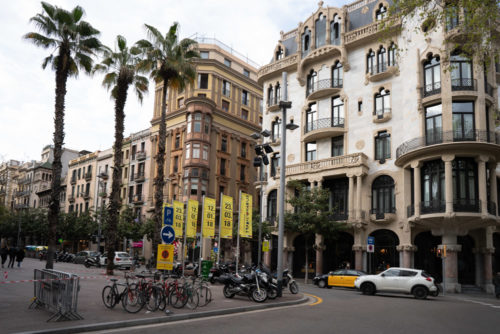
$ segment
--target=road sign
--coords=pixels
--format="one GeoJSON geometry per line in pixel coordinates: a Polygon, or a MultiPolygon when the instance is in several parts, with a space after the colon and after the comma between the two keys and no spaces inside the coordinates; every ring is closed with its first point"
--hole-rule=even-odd
{"type": "Polygon", "coordinates": [[[172,245],[159,244],[158,246],[157,265],[157,269],[162,270],[172,270],[173,268],[173,264],[174,246],[172,245]]]}
{"type": "Polygon", "coordinates": [[[168,225],[172,226],[173,224],[173,207],[164,205],[164,209],[163,222],[164,225],[168,225]]]}
{"type": "Polygon", "coordinates": [[[264,252],[268,252],[269,250],[269,242],[268,240],[264,240],[262,243],[262,251],[264,252]]]}
{"type": "Polygon", "coordinates": [[[367,247],[367,252],[370,253],[374,253],[374,245],[372,244],[368,244],[367,247]]]}
{"type": "Polygon", "coordinates": [[[370,245],[374,245],[375,241],[375,238],[371,236],[370,235],[367,239],[367,244],[370,245]]]}
{"type": "Polygon", "coordinates": [[[161,230],[161,235],[162,241],[166,244],[170,244],[174,241],[175,237],[175,232],[172,226],[170,225],[164,225],[161,230]]]}
{"type": "Polygon", "coordinates": [[[213,249],[214,253],[218,253],[219,250],[218,247],[214,247],[213,249]]]}

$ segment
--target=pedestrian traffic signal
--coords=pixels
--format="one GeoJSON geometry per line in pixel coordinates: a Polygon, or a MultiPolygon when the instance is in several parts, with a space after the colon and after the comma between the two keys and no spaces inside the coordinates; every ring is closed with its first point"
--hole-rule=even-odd
{"type": "Polygon", "coordinates": [[[441,249],[437,249],[437,254],[436,252],[437,257],[442,257],[442,250],[441,249]]]}

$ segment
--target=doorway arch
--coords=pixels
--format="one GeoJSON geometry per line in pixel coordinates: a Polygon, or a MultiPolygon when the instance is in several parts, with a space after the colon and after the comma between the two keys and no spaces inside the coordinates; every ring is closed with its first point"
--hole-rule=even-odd
{"type": "Polygon", "coordinates": [[[414,260],[415,268],[424,270],[430,274],[431,276],[435,278],[437,282],[442,282],[442,262],[441,258],[437,256],[437,249],[439,244],[441,244],[441,237],[432,235],[433,234],[429,231],[425,232],[422,232],[416,235],[414,241],[414,245],[418,248],[414,255],[414,260]]]}
{"type": "Polygon", "coordinates": [[[372,273],[381,271],[385,270],[387,266],[392,267],[399,267],[399,253],[396,248],[399,244],[399,239],[397,235],[392,231],[385,229],[382,229],[374,231],[369,235],[375,237],[375,248],[373,254],[368,253],[368,256],[372,256],[372,260],[369,262],[368,271],[372,273]]]}
{"type": "Polygon", "coordinates": [[[474,239],[469,235],[464,236],[457,236],[457,243],[462,246],[462,249],[457,255],[458,283],[466,285],[475,285],[475,255],[473,252],[475,245],[474,239]]]}

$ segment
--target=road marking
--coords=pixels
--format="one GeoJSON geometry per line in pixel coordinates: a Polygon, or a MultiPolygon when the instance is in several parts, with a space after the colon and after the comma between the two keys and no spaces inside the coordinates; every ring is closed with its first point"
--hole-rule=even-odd
{"type": "Polygon", "coordinates": [[[309,304],[309,306],[314,306],[319,304],[323,302],[322,298],[318,297],[318,296],[307,293],[302,293],[305,295],[312,297],[316,299],[316,302],[309,304]]]}
{"type": "Polygon", "coordinates": [[[455,298],[459,300],[460,300],[477,304],[493,308],[498,309],[500,309],[500,306],[498,305],[493,304],[484,302],[471,299],[459,298],[455,298]]]}

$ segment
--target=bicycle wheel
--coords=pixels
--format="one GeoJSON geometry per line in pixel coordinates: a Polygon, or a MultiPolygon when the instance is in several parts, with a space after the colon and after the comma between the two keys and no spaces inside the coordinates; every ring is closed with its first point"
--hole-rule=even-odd
{"type": "Polygon", "coordinates": [[[175,308],[179,309],[185,306],[188,298],[186,290],[182,287],[179,287],[179,288],[172,290],[169,296],[169,301],[171,306],[175,308]]]}
{"type": "Polygon", "coordinates": [[[161,293],[160,291],[157,287],[153,286],[146,290],[146,307],[148,311],[154,312],[158,310],[161,297],[161,293]]]}
{"type": "Polygon", "coordinates": [[[116,297],[113,289],[112,286],[105,286],[102,291],[102,298],[104,305],[108,308],[114,308],[117,302],[117,298],[116,297]]]}
{"type": "Polygon", "coordinates": [[[187,307],[192,310],[193,310],[198,306],[199,302],[199,297],[195,289],[191,287],[187,288],[187,298],[186,307],[187,307]]]}
{"type": "Polygon", "coordinates": [[[136,288],[132,287],[127,287],[124,291],[122,295],[122,305],[125,310],[130,313],[136,313],[140,311],[143,307],[145,303],[143,297],[143,293],[136,288]]]}
{"type": "Polygon", "coordinates": [[[167,297],[164,289],[160,289],[160,299],[159,303],[158,308],[160,311],[164,311],[168,303],[168,295],[167,297]]]}
{"type": "Polygon", "coordinates": [[[210,288],[207,286],[199,286],[196,290],[197,293],[199,298],[199,302],[198,306],[201,307],[208,305],[212,300],[212,294],[210,288]]]}

